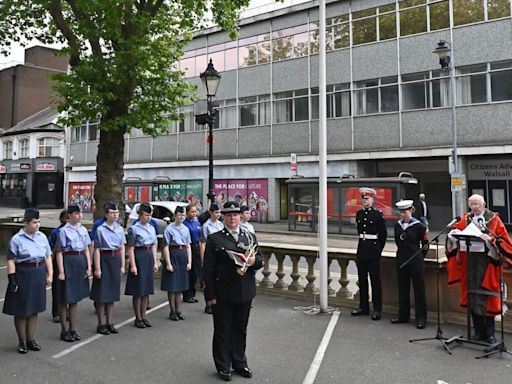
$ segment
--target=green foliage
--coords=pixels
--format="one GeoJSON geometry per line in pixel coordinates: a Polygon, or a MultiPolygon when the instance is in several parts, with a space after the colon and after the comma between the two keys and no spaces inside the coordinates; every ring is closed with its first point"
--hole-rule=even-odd
{"type": "Polygon", "coordinates": [[[195,88],[185,81],[177,65],[194,31],[206,25],[209,14],[233,39],[237,34],[237,21],[240,9],[248,5],[250,0],[0,0],[0,52],[6,55],[12,42],[24,43],[35,38],[47,44],[62,43],[65,47],[62,52],[70,57],[70,70],[68,74],[59,74],[55,88],[59,110],[63,112],[62,124],[75,127],[85,120],[101,117],[101,130],[120,130],[126,132],[133,128],[141,128],[146,134],[155,135],[166,132],[170,120],[178,120],[177,107],[190,103],[195,88]]]}

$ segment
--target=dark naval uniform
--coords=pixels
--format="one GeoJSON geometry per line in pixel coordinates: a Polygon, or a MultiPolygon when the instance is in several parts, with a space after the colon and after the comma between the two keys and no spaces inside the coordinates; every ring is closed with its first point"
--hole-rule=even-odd
{"type": "Polygon", "coordinates": [[[359,237],[356,259],[356,264],[358,269],[358,273],[360,300],[360,306],[361,314],[369,314],[368,291],[368,275],[369,273],[372,289],[372,299],[374,312],[378,312],[379,317],[382,310],[382,294],[380,274],[380,260],[381,254],[386,242],[387,234],[385,220],[381,211],[372,207],[359,210],[356,215],[356,220],[359,237]]]}
{"type": "Polygon", "coordinates": [[[213,349],[214,361],[218,372],[230,372],[231,368],[238,370],[242,370],[247,367],[247,360],[245,352],[247,328],[252,300],[256,293],[255,274],[257,269],[261,268],[263,263],[263,257],[260,251],[256,253],[254,265],[248,268],[244,275],[239,274],[238,268],[225,250],[229,250],[244,254],[251,241],[256,244],[256,236],[241,228],[238,229],[238,240],[235,239],[236,235],[231,234],[229,229],[225,228],[217,232],[209,235],[207,240],[204,261],[205,300],[211,300],[216,299],[217,303],[213,307],[214,326],[213,349]]]}

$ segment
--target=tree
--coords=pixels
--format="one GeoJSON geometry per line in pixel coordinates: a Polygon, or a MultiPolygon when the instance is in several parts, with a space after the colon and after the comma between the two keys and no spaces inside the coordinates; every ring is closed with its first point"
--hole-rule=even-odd
{"type": "Polygon", "coordinates": [[[101,119],[100,134],[97,159],[95,199],[98,207],[102,207],[105,201],[110,200],[121,202],[123,198],[124,135],[134,128],[141,128],[145,134],[155,136],[166,132],[171,120],[178,120],[177,108],[190,103],[194,93],[194,87],[185,81],[177,66],[192,35],[193,31],[205,26],[209,17],[228,32],[231,38],[236,37],[239,10],[249,4],[249,0],[0,0],[0,50],[6,55],[12,42],[24,43],[36,39],[44,43],[60,43],[65,46],[61,53],[69,56],[70,73],[56,76],[57,83],[55,87],[58,110],[62,113],[61,123],[67,126],[80,126],[83,121],[101,119]]]}

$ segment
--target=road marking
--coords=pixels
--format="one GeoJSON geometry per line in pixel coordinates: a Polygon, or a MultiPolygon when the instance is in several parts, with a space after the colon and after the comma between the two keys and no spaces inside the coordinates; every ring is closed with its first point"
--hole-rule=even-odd
{"type": "Polygon", "coordinates": [[[5,269],[8,267],[6,266],[2,266],[1,268],[0,266],[0,271],[1,269],[5,269]]]}
{"type": "MultiPolygon", "coordinates": [[[[59,353],[52,356],[52,358],[57,359],[62,357],[96,340],[106,335],[97,334],[85,340],[80,342],[65,350],[59,353]]],[[[126,325],[132,323],[135,319],[135,317],[132,317],[120,323],[115,325],[117,328],[121,328],[126,325]]],[[[145,313],[148,314],[153,312],[169,304],[167,300],[153,308],[145,313]]]]}
{"type": "Polygon", "coordinates": [[[302,384],[313,384],[324,357],[327,348],[331,338],[334,329],[336,325],[339,318],[340,312],[336,310],[333,314],[325,332],[322,340],[318,348],[315,356],[312,362],[304,380],[302,384]]]}

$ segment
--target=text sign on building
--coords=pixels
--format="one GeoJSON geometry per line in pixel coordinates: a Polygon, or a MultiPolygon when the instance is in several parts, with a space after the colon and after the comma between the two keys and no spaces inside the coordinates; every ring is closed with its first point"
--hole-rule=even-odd
{"type": "Polygon", "coordinates": [[[497,180],[510,179],[512,176],[512,160],[500,159],[486,159],[484,160],[472,160],[468,161],[468,165],[467,172],[469,180],[497,180]]]}
{"type": "Polygon", "coordinates": [[[452,192],[457,191],[461,191],[462,189],[463,183],[463,179],[462,174],[458,173],[452,173],[451,176],[451,190],[452,192]]]}
{"type": "Polygon", "coordinates": [[[55,165],[50,163],[41,163],[43,164],[38,164],[36,168],[37,171],[54,171],[55,169],[55,165]]]}

